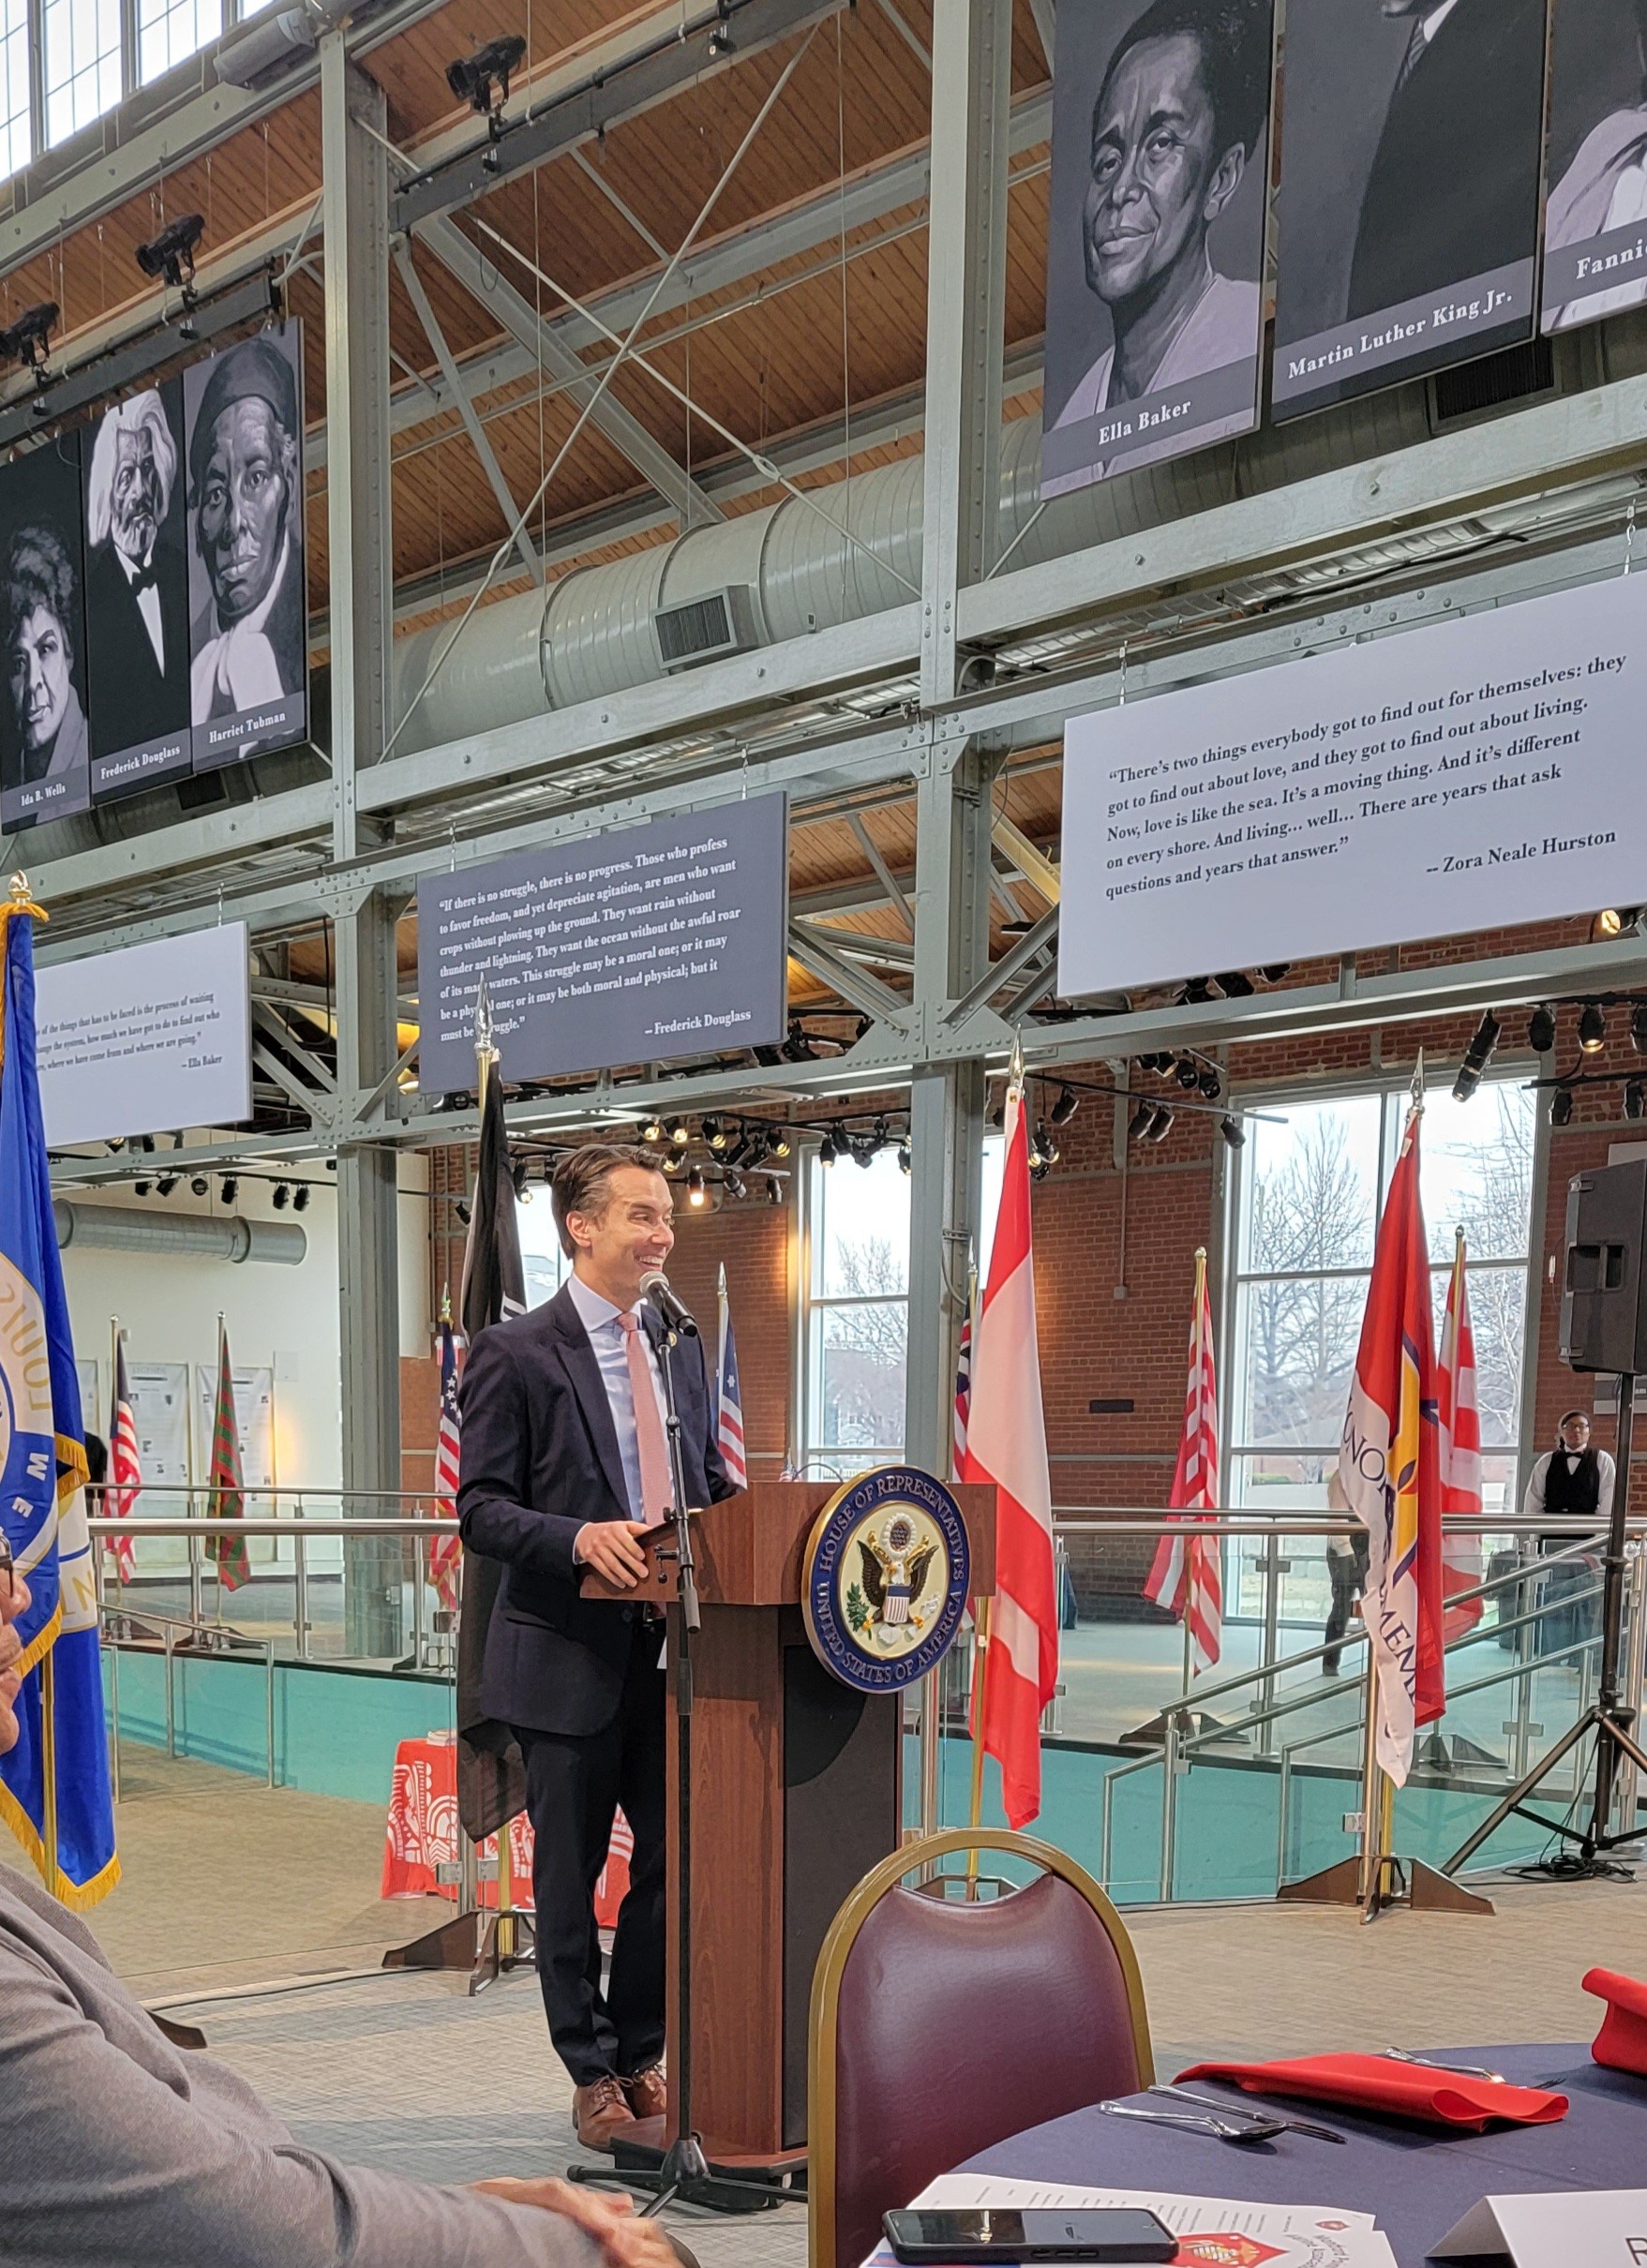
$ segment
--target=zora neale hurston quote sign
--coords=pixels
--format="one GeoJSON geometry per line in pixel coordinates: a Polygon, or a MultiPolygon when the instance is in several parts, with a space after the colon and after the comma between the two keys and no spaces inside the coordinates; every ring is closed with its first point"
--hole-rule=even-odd
{"type": "Polygon", "coordinates": [[[1088,885],[1064,902],[1058,989],[1068,996],[1518,924],[1640,900],[1647,805],[1641,720],[1647,705],[1647,574],[1633,574],[1080,717],[1066,726],[1063,861],[1088,885]]]}
{"type": "Polygon", "coordinates": [[[474,1024],[477,997],[484,977],[503,1078],[512,1082],[775,1043],[786,1031],[786,798],[774,794],[423,879],[418,889],[421,1089],[431,1093],[475,1086],[474,1024]]]}

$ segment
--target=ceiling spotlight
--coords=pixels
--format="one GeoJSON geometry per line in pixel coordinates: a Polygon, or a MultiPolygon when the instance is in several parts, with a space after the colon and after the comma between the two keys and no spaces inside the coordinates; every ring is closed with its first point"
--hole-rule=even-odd
{"type": "Polygon", "coordinates": [[[1232,1149],[1237,1149],[1244,1145],[1246,1141],[1245,1127],[1240,1119],[1232,1114],[1226,1114],[1220,1119],[1220,1131],[1226,1145],[1232,1149]]]}
{"type": "Polygon", "coordinates": [[[157,1184],[157,1193],[163,1198],[169,1197],[176,1188],[178,1177],[174,1174],[167,1174],[160,1177],[157,1184]]]}
{"type": "Polygon", "coordinates": [[[1290,972],[1290,963],[1263,965],[1258,972],[1266,981],[1274,983],[1281,981],[1290,972]]]}
{"type": "Polygon", "coordinates": [[[1048,1166],[1057,1163],[1061,1155],[1055,1137],[1046,1122],[1039,1122],[1035,1129],[1034,1145],[1036,1151],[1048,1166]]]}
{"type": "Polygon", "coordinates": [[[205,222],[202,214],[193,212],[181,215],[167,224],[153,239],[137,246],[134,258],[141,271],[149,277],[163,279],[166,285],[183,292],[186,304],[192,304],[196,249],[204,231],[205,222]]]}
{"type": "Polygon", "coordinates": [[[701,1129],[702,1139],[711,1149],[718,1153],[726,1149],[730,1138],[728,1132],[716,1118],[710,1117],[703,1120],[701,1129]]]}
{"type": "Polygon", "coordinates": [[[1220,989],[1227,999],[1237,999],[1252,996],[1255,991],[1251,978],[1243,972],[1232,971],[1219,974],[1215,980],[1220,989]]]}
{"type": "Polygon", "coordinates": [[[873,1166],[879,1145],[873,1135],[865,1135],[853,1140],[849,1145],[854,1160],[862,1170],[869,1171],[873,1166]]]}
{"type": "Polygon", "coordinates": [[[205,1198],[209,1191],[209,1185],[205,1177],[197,1175],[191,1179],[190,1187],[192,1194],[197,1198],[205,1198]]]}
{"type": "Polygon", "coordinates": [[[1208,1002],[1212,997],[1210,980],[1205,977],[1189,980],[1183,988],[1180,997],[1181,1004],[1200,1005],[1208,1002]]]}
{"type": "Polygon", "coordinates": [[[1201,1096],[1211,1102],[1220,1099],[1222,1089],[1221,1077],[1217,1066],[1204,1065],[1200,1070],[1197,1082],[1201,1096]]]}
{"type": "Polygon", "coordinates": [[[457,1216],[463,1224],[468,1225],[472,1219],[472,1208],[469,1202],[463,1200],[457,1200],[456,1206],[457,1216]]]}
{"type": "Polygon", "coordinates": [[[1551,1106],[1551,1125],[1562,1128],[1570,1123],[1573,1115],[1574,1098],[1571,1089],[1561,1086],[1553,1095],[1551,1106]]]}
{"type": "Polygon", "coordinates": [[[293,1191],[292,1209],[298,1213],[307,1212],[309,1204],[309,1189],[307,1184],[299,1184],[293,1191]]]}
{"type": "Polygon", "coordinates": [[[290,1202],[291,1193],[289,1186],[282,1182],[276,1185],[272,1196],[272,1204],[275,1210],[285,1210],[290,1202]]]}
{"type": "Polygon", "coordinates": [[[703,1173],[700,1167],[694,1165],[687,1175],[687,1201],[690,1206],[700,1209],[706,1204],[706,1190],[703,1173]]]}
{"type": "Polygon", "coordinates": [[[145,1155],[153,1155],[155,1150],[155,1139],[152,1133],[142,1135],[139,1139],[139,1145],[145,1155]]]}
{"type": "Polygon", "coordinates": [[[642,1142],[653,1145],[661,1143],[665,1138],[665,1129],[659,1118],[654,1115],[644,1123],[640,1129],[640,1139],[642,1142]]]}
{"type": "Polygon", "coordinates": [[[735,42],[732,37],[729,21],[729,0],[717,0],[717,21],[711,29],[707,45],[708,57],[711,62],[723,59],[735,52],[735,42]]]}
{"type": "Polygon", "coordinates": [[[238,1182],[236,1176],[229,1175],[222,1180],[220,1186],[220,1200],[225,1206],[232,1206],[236,1201],[238,1190],[238,1182]]]}
{"type": "Polygon", "coordinates": [[[0,357],[16,362],[33,371],[37,387],[51,382],[46,366],[51,333],[59,321],[60,309],[56,302],[41,302],[28,306],[10,326],[0,330],[0,357]]]}
{"type": "Polygon", "coordinates": [[[1599,1052],[1606,1044],[1606,1023],[1603,1009],[1597,1003],[1592,1002],[1584,1004],[1580,1019],[1578,1037],[1581,1052],[1588,1054],[1599,1052]]]}
{"type": "Polygon", "coordinates": [[[1474,1095],[1497,1046],[1502,1028],[1499,1019],[1490,1010],[1484,1013],[1469,1045],[1452,1090],[1455,1099],[1465,1102],[1474,1095]]]}
{"type": "Polygon", "coordinates": [[[117,1137],[108,1138],[106,1147],[110,1153],[118,1153],[126,1148],[126,1137],[117,1137]]]}
{"type": "Polygon", "coordinates": [[[1074,1091],[1065,1085],[1049,1112],[1049,1123],[1056,1127],[1061,1127],[1069,1124],[1076,1114],[1080,1106],[1080,1098],[1074,1091]]]}
{"type": "Polygon", "coordinates": [[[445,78],[453,94],[479,115],[487,117],[490,139],[497,140],[502,130],[502,112],[508,99],[511,78],[526,54],[526,40],[511,33],[486,42],[468,56],[456,59],[446,67],[445,78]]]}
{"type": "Polygon", "coordinates": [[[1480,1082],[1480,1073],[1467,1059],[1460,1067],[1452,1087],[1453,1099],[1462,1102],[1469,1100],[1475,1094],[1480,1082]]]}
{"type": "Polygon", "coordinates": [[[666,1175],[678,1178],[685,1169],[686,1161],[682,1154],[671,1150],[665,1155],[661,1161],[662,1170],[666,1175]]]}
{"type": "Polygon", "coordinates": [[[899,1142],[897,1152],[897,1161],[901,1171],[906,1175],[912,1173],[912,1151],[909,1139],[906,1134],[899,1142]]]}
{"type": "Polygon", "coordinates": [[[147,1179],[139,1179],[133,1183],[132,1186],[134,1195],[140,1198],[146,1198],[151,1192],[152,1183],[147,1179]]]}
{"type": "Polygon", "coordinates": [[[1600,911],[1594,917],[1590,931],[1590,943],[1613,941],[1621,934],[1625,924],[1625,918],[1618,909],[1609,908],[1600,911]]]}
{"type": "Polygon", "coordinates": [[[792,1147],[790,1138],[783,1128],[769,1130],[766,1136],[766,1147],[771,1155],[780,1159],[789,1157],[792,1147]]]}
{"type": "Polygon", "coordinates": [[[1625,1116],[1631,1120],[1640,1120],[1647,1112],[1647,1088],[1640,1078],[1627,1081],[1625,1090],[1624,1100],[1625,1116]]]}
{"type": "Polygon", "coordinates": [[[1144,1138],[1153,1144],[1159,1144],[1164,1141],[1175,1122],[1175,1112],[1167,1105],[1163,1103],[1155,1105],[1153,1120],[1144,1138]]]}
{"type": "Polygon", "coordinates": [[[836,1161],[839,1152],[839,1145],[835,1133],[827,1130],[819,1143],[818,1154],[818,1162],[825,1167],[831,1167],[836,1161]]]}
{"type": "Polygon", "coordinates": [[[677,1115],[668,1125],[668,1140],[677,1147],[683,1147],[690,1141],[690,1128],[686,1120],[677,1115]]]}
{"type": "MultiPolygon", "coordinates": [[[[1556,1019],[1553,1010],[1547,1005],[1540,1005],[1535,1008],[1529,1020],[1526,1044],[1535,1052],[1542,1054],[1550,1052],[1555,1046],[1557,1032],[1556,1019]]],[[[1635,1025],[1633,1022],[1632,1032],[1634,1036],[1635,1025]]]]}
{"type": "Polygon", "coordinates": [[[510,1159],[508,1169],[517,1201],[524,1198],[532,1162],[527,1156],[519,1155],[510,1159]]]}
{"type": "Polygon", "coordinates": [[[742,1200],[746,1194],[746,1186],[741,1174],[729,1166],[724,1175],[724,1185],[727,1193],[735,1200],[742,1200]]]}
{"type": "Polygon", "coordinates": [[[1634,1005],[1631,1017],[1630,1038],[1633,1051],[1640,1054],[1647,1054],[1647,1001],[1639,1001],[1634,1005]]]}
{"type": "Polygon", "coordinates": [[[1200,1082],[1200,1067],[1192,1058],[1187,1056],[1177,1059],[1174,1067],[1177,1085],[1186,1092],[1196,1091],[1200,1082]]]}
{"type": "Polygon", "coordinates": [[[1147,1098],[1141,1098],[1129,1121],[1128,1131],[1129,1139],[1143,1139],[1153,1122],[1156,1110],[1155,1104],[1147,1098]]]}
{"type": "Polygon", "coordinates": [[[766,1177],[765,1185],[767,1200],[770,1204],[776,1205],[783,1201],[783,1191],[781,1183],[776,1176],[770,1175],[766,1177]]]}

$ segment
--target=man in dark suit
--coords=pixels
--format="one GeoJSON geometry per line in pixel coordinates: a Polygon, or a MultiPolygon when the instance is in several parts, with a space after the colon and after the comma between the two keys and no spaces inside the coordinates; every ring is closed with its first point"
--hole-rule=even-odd
{"type": "Polygon", "coordinates": [[[1366,189],[1351,273],[1346,320],[1358,320],[1533,257],[1537,241],[1547,0],[1383,0],[1384,14],[1409,20],[1409,40],[1366,189]]]}
{"type": "Polygon", "coordinates": [[[187,562],[182,541],[178,449],[160,392],[150,390],[115,406],[99,421],[92,448],[86,485],[86,602],[88,689],[92,755],[103,758],[187,733],[189,723],[189,640],[187,562]]]}
{"type": "MultiPolygon", "coordinates": [[[[657,1318],[641,1302],[641,1278],[665,1262],[673,1246],[671,1186],[645,1151],[591,1144],[560,1160],[550,1187],[554,1217],[574,1276],[547,1305],[478,1334],[462,1381],[459,1518],[467,1545],[507,1567],[488,1628],[479,1701],[486,1714],[513,1727],[526,1763],[540,1979],[553,2044],[573,2077],[578,2139],[585,2148],[609,2148],[632,2120],[664,2112],[666,1709],[661,1622],[642,1605],[586,1600],[578,1589],[586,1570],[627,1590],[646,1573],[639,1537],[671,1504],[657,1318]],[[619,1916],[608,1985],[604,1992],[593,1897],[620,1803],[635,1835],[630,1888],[619,1916]]],[[[701,1342],[682,1339],[673,1358],[685,1492],[696,1506],[734,1494],[716,1444],[701,1342]]]]}

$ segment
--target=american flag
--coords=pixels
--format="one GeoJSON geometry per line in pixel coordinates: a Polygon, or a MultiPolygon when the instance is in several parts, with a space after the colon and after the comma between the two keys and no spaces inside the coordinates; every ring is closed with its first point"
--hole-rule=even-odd
{"type": "Polygon", "coordinates": [[[970,1301],[963,1321],[958,1349],[952,1430],[953,1456],[953,1471],[958,1480],[963,1475],[966,1451],[971,1395],[972,1340],[973,1324],[972,1308],[970,1301]]]}
{"type": "MultiPolygon", "coordinates": [[[[137,1433],[124,1353],[123,1335],[116,1327],[114,1392],[110,1432],[109,1475],[103,1508],[107,1517],[126,1519],[133,1515],[142,1482],[137,1433]]],[[[122,1584],[131,1581],[135,1571],[135,1551],[131,1538],[105,1538],[122,1584]]]]}
{"type": "MultiPolygon", "coordinates": [[[[1456,1231],[1455,1259],[1449,1283],[1436,1369],[1442,1515],[1482,1518],[1481,1447],[1474,1339],[1468,1306],[1465,1239],[1461,1229],[1456,1231]]],[[[1483,1579],[1479,1541],[1467,1534],[1445,1534],[1442,1550],[1443,1644],[1462,1636],[1481,1619],[1484,1603],[1478,1598],[1455,1606],[1453,1595],[1478,1587],[1483,1579]]]]}
{"type": "MultiPolygon", "coordinates": [[[[1169,1504],[1171,1509],[1206,1514],[1217,1511],[1219,1499],[1216,1374],[1205,1252],[1196,1254],[1194,1307],[1182,1436],[1169,1504]]],[[[1189,1534],[1170,1534],[1160,1538],[1145,1589],[1145,1597],[1188,1625],[1193,1668],[1202,1672],[1218,1663],[1221,1649],[1221,1575],[1220,1542],[1189,1534]]]]}
{"type": "MultiPolygon", "coordinates": [[[[441,1324],[441,1411],[435,1455],[435,1514],[438,1518],[455,1522],[459,1471],[458,1364],[448,1303],[444,1302],[441,1324]]],[[[452,1609],[457,1603],[457,1574],[462,1548],[456,1535],[440,1537],[429,1545],[429,1575],[442,1605],[452,1609]]]]}
{"type": "Polygon", "coordinates": [[[741,1392],[734,1335],[729,1306],[725,1265],[720,1267],[718,1281],[718,1358],[716,1390],[718,1445],[730,1481],[739,1490],[748,1487],[748,1477],[741,1392]]]}

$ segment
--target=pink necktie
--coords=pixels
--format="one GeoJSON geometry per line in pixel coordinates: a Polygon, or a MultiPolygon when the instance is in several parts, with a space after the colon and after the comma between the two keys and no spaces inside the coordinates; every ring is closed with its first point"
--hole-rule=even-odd
{"type": "Polygon", "coordinates": [[[647,1348],[636,1311],[621,1312],[616,1318],[625,1335],[625,1349],[636,1420],[644,1523],[650,1525],[663,1521],[671,1508],[671,1493],[666,1437],[658,1406],[647,1348]]]}

